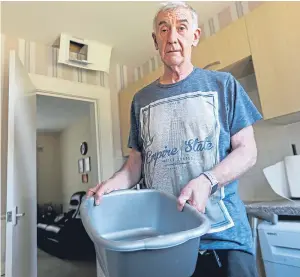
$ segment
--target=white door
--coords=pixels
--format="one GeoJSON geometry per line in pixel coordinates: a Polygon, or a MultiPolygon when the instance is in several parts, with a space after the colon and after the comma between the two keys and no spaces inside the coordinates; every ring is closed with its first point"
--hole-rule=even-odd
{"type": "Polygon", "coordinates": [[[21,62],[15,52],[11,50],[9,60],[9,103],[8,126],[8,149],[7,172],[7,206],[6,239],[6,250],[5,277],[37,277],[37,269],[36,212],[37,208],[36,191],[36,99],[35,88],[21,62]]]}

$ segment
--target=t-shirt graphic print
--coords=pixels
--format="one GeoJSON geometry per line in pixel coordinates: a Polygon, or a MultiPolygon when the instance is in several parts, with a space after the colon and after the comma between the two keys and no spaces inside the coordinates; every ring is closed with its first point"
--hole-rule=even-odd
{"type": "MultiPolygon", "coordinates": [[[[143,142],[143,147],[145,158],[143,166],[146,187],[156,189],[178,196],[185,185],[191,180],[197,177],[203,172],[212,168],[219,163],[219,145],[220,126],[218,112],[218,101],[217,92],[206,92],[196,91],[155,101],[142,108],[140,114],[141,138],[143,142]]],[[[233,222],[229,215],[224,204],[220,202],[224,196],[223,190],[218,190],[209,201],[207,212],[211,222],[212,228],[210,232],[219,231],[232,226],[233,222]]]]}

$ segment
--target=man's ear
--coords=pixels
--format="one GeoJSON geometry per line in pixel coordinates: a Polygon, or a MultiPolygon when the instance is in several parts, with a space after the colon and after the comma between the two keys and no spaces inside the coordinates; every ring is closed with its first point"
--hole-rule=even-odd
{"type": "Polygon", "coordinates": [[[197,28],[194,32],[194,39],[192,45],[195,47],[198,45],[201,35],[202,32],[200,28],[197,28]]]}
{"type": "Polygon", "coordinates": [[[152,36],[154,42],[155,48],[157,51],[158,49],[158,45],[155,33],[153,31],[152,36]]]}

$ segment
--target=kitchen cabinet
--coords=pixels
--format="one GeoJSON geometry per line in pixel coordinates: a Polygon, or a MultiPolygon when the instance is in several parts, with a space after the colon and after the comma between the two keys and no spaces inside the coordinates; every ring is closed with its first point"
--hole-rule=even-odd
{"type": "Polygon", "coordinates": [[[214,35],[207,38],[206,38],[198,44],[198,46],[192,49],[192,63],[196,66],[202,68],[206,68],[207,66],[207,69],[216,70],[219,66],[215,44],[216,39],[216,35],[214,35]]]}
{"type": "Polygon", "coordinates": [[[251,53],[248,39],[246,26],[244,18],[240,18],[225,28],[218,32],[216,38],[215,47],[217,51],[217,57],[220,62],[220,69],[224,69],[245,59],[251,56],[251,53]]]}
{"type": "Polygon", "coordinates": [[[300,3],[296,2],[271,2],[263,4],[247,15],[245,16],[246,24],[258,89],[264,119],[269,119],[298,112],[300,112],[300,59],[299,55],[300,45],[300,33],[299,29],[300,23],[300,3]]]}
{"type": "Polygon", "coordinates": [[[131,84],[125,89],[119,93],[119,116],[120,120],[121,138],[122,152],[123,156],[129,156],[130,150],[127,146],[130,129],[130,112],[132,100],[134,96],[139,90],[148,85],[160,77],[163,72],[163,65],[156,70],[147,75],[141,79],[131,84]]]}
{"type": "Polygon", "coordinates": [[[250,57],[251,53],[248,39],[246,26],[245,22],[245,18],[241,18],[218,32],[212,36],[205,39],[195,48],[193,49],[192,60],[193,64],[201,68],[206,68],[212,70],[223,70],[228,68],[228,67],[238,63],[243,60],[250,57]]]}

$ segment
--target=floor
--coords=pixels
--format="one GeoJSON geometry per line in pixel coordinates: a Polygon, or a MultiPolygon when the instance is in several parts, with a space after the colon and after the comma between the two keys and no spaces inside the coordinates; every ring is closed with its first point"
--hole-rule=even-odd
{"type": "Polygon", "coordinates": [[[96,270],[96,262],[86,261],[73,261],[63,260],[50,255],[42,250],[38,249],[38,277],[97,277],[96,270]]]}

